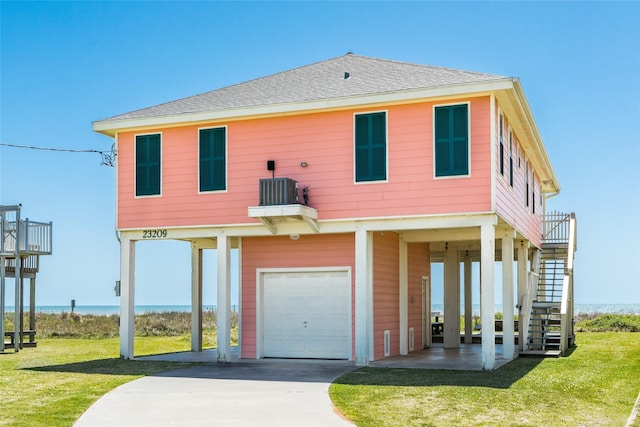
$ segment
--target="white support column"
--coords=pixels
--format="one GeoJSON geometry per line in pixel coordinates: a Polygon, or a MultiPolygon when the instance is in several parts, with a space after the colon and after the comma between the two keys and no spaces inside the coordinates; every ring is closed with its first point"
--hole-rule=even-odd
{"type": "Polygon", "coordinates": [[[449,243],[444,255],[444,325],[443,332],[444,336],[443,341],[445,348],[460,348],[460,267],[457,247],[449,243]]]}
{"type": "MultiPolygon", "coordinates": [[[[4,341],[5,326],[4,328],[5,308],[5,284],[6,270],[5,272],[6,264],[6,258],[0,256],[0,338],[1,336],[0,345],[0,352],[4,352],[5,348],[4,341]]],[[[0,240],[2,237],[0,235],[0,240]]]]}
{"type": "Polygon", "coordinates": [[[400,238],[399,245],[399,331],[400,353],[402,355],[407,355],[409,350],[408,349],[408,244],[401,239],[400,238]]]}
{"type": "MultiPolygon", "coordinates": [[[[22,306],[22,279],[21,275],[22,269],[22,260],[18,251],[15,258],[15,292],[14,315],[14,350],[17,354],[20,348],[20,344],[22,337],[20,333],[21,331],[20,325],[22,324],[22,318],[21,313],[23,309],[22,306]]],[[[2,339],[4,339],[3,335],[2,339]]]]}
{"type": "Polygon", "coordinates": [[[218,362],[231,362],[230,334],[230,238],[223,234],[217,235],[217,358],[218,362]]]}
{"type": "Polygon", "coordinates": [[[472,339],[473,328],[472,319],[472,269],[472,261],[470,256],[467,251],[464,258],[464,296],[465,318],[465,335],[464,340],[465,344],[472,344],[472,339]]]}
{"type": "Polygon", "coordinates": [[[121,285],[120,318],[120,357],[126,359],[134,359],[134,340],[135,292],[135,241],[131,240],[127,237],[121,236],[120,251],[120,275],[121,285]]]}
{"type": "Polygon", "coordinates": [[[191,245],[191,351],[202,352],[202,262],[203,251],[196,242],[192,242],[191,245]]]}
{"type": "MultiPolygon", "coordinates": [[[[36,279],[35,274],[30,278],[30,290],[29,297],[30,301],[29,306],[29,330],[35,331],[36,300],[35,296],[36,288],[36,279]]],[[[30,342],[34,342],[34,336],[30,334],[30,342]]]]}
{"type": "Polygon", "coordinates": [[[355,360],[357,366],[366,366],[373,358],[373,273],[372,269],[373,247],[373,241],[371,232],[358,228],[355,234],[355,360]]]}
{"type": "Polygon", "coordinates": [[[503,358],[506,360],[513,360],[515,348],[514,333],[514,273],[513,269],[514,259],[514,245],[515,231],[510,231],[505,233],[501,236],[502,244],[502,262],[503,316],[503,358]]]}
{"type": "Polygon", "coordinates": [[[517,265],[517,277],[518,299],[518,320],[519,324],[518,328],[519,344],[519,350],[524,351],[524,344],[526,337],[526,331],[529,325],[524,325],[523,312],[524,308],[523,306],[527,292],[528,270],[528,256],[529,242],[521,241],[517,249],[518,251],[517,256],[518,260],[517,265]]]}
{"type": "Polygon", "coordinates": [[[481,228],[481,281],[482,287],[481,296],[482,342],[482,368],[485,370],[495,370],[495,225],[483,225],[481,228]]]}

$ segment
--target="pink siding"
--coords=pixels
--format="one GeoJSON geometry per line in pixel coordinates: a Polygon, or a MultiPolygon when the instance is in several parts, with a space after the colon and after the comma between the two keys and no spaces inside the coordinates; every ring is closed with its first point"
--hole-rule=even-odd
{"type": "MultiPolygon", "coordinates": [[[[422,276],[430,277],[430,259],[429,244],[423,243],[413,243],[408,245],[408,327],[414,327],[414,343],[415,351],[421,350],[425,344],[422,340],[423,336],[422,325],[422,276]]],[[[428,308],[429,313],[431,308],[428,308]]]]}
{"type": "Polygon", "coordinates": [[[374,232],[373,241],[374,250],[373,259],[373,303],[374,319],[373,332],[374,360],[384,359],[384,330],[390,330],[390,356],[399,355],[399,347],[399,236],[391,231],[383,234],[374,232]]]}
{"type": "MultiPolygon", "coordinates": [[[[527,157],[523,147],[519,142],[518,136],[513,131],[513,169],[514,173],[513,188],[510,184],[509,169],[509,138],[508,117],[504,116],[503,124],[504,130],[504,175],[500,175],[499,162],[499,141],[497,137],[494,148],[496,152],[496,173],[497,177],[496,188],[496,213],[535,245],[540,246],[540,239],[542,215],[542,207],[539,202],[540,189],[537,180],[535,187],[536,201],[536,210],[534,215],[532,211],[532,190],[534,186],[534,181],[531,174],[531,164],[529,164],[529,181],[530,185],[529,206],[526,206],[526,180],[525,176],[527,157]],[[518,154],[521,158],[518,163],[518,154]]],[[[499,135],[499,118],[496,110],[496,135],[499,135]]]]}
{"type": "MultiPolygon", "coordinates": [[[[256,269],[261,268],[331,267],[340,266],[352,266],[352,294],[353,296],[353,271],[355,260],[355,240],[353,234],[327,234],[323,235],[305,235],[295,242],[287,236],[261,237],[245,237],[242,241],[242,341],[241,358],[256,358],[256,269]]],[[[352,295],[352,311],[354,306],[352,295]]]]}
{"type": "Polygon", "coordinates": [[[145,133],[162,132],[162,197],[134,198],[134,132],[124,132],[118,135],[118,229],[134,228],[258,223],[257,219],[248,218],[247,207],[258,204],[258,179],[271,176],[266,169],[266,160],[276,160],[276,176],[291,178],[310,188],[310,205],[318,209],[319,220],[328,219],[475,212],[490,211],[490,116],[489,97],[470,100],[471,138],[471,177],[449,179],[433,179],[433,102],[387,107],[388,137],[388,183],[354,183],[353,158],[353,115],[368,110],[352,110],[171,128],[145,131],[145,133]],[[227,125],[227,191],[198,194],[198,128],[227,125]],[[307,162],[309,167],[301,168],[300,162],[307,162]]]}

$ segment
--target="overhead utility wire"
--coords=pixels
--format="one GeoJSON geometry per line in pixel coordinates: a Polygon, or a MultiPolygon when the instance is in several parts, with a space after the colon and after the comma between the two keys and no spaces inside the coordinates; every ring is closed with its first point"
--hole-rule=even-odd
{"type": "Polygon", "coordinates": [[[97,153],[101,155],[102,159],[101,165],[111,166],[115,166],[115,162],[116,156],[115,148],[113,145],[111,151],[107,152],[98,150],[88,149],[66,149],[62,148],[40,147],[33,146],[2,143],[0,141],[0,146],[4,146],[16,148],[20,148],[38,150],[61,152],[82,153],[97,153]]]}

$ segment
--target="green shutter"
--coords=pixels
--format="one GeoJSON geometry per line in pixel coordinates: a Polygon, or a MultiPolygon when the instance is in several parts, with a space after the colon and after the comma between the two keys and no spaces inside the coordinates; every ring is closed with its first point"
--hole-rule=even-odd
{"type": "Polygon", "coordinates": [[[199,167],[200,171],[199,178],[199,187],[200,191],[213,191],[226,189],[226,128],[216,128],[214,129],[201,129],[199,135],[199,167]]]}
{"type": "Polygon", "coordinates": [[[159,134],[143,135],[136,136],[136,196],[159,195],[161,191],[160,184],[161,166],[160,162],[161,152],[161,143],[159,134]]]}
{"type": "Polygon", "coordinates": [[[357,115],[355,119],[355,146],[356,182],[386,180],[386,113],[381,113],[377,113],[357,115]]]}
{"type": "Polygon", "coordinates": [[[435,112],[435,172],[436,176],[444,176],[467,175],[469,158],[468,148],[468,106],[465,104],[453,106],[436,107],[435,112]]]}

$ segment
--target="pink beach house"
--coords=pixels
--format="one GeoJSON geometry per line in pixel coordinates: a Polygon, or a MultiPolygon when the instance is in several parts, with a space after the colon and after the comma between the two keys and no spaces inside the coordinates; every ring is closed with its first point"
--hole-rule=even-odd
{"type": "Polygon", "coordinates": [[[495,301],[497,283],[501,282],[504,319],[518,317],[518,328],[509,321],[502,324],[503,357],[510,360],[521,352],[562,352],[573,343],[573,253],[575,249],[575,220],[572,214],[545,215],[545,199],[558,193],[560,187],[519,79],[348,54],[284,72],[94,122],[93,129],[114,139],[117,149],[117,193],[116,226],[121,240],[121,357],[132,358],[135,285],[135,246],[137,241],[171,239],[191,242],[192,351],[202,351],[202,251],[216,248],[218,331],[218,361],[230,361],[230,252],[237,248],[240,297],[240,357],[245,359],[282,358],[347,359],[364,366],[373,361],[420,351],[439,340],[446,348],[474,342],[471,313],[472,265],[480,265],[481,332],[474,337],[481,342],[483,369],[495,369],[496,354],[495,301]],[[444,323],[432,319],[430,277],[432,263],[444,264],[444,323]],[[461,304],[464,308],[465,328],[460,328],[461,304]]]}

